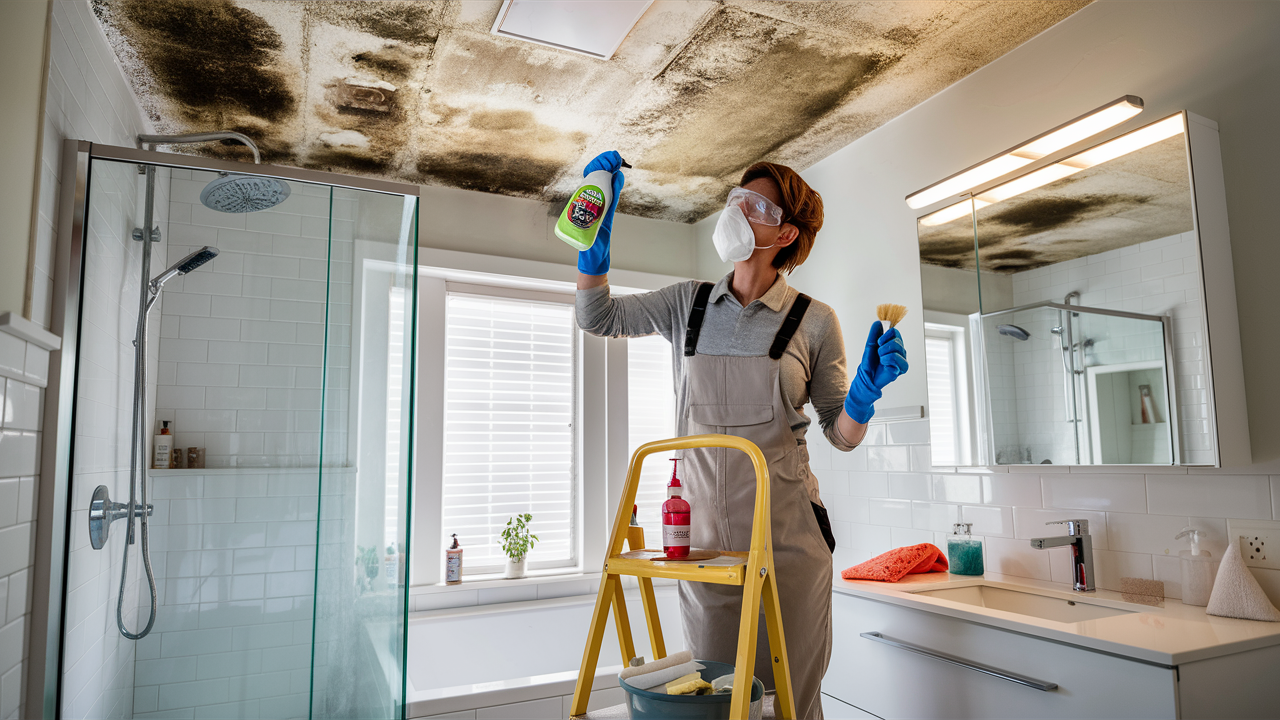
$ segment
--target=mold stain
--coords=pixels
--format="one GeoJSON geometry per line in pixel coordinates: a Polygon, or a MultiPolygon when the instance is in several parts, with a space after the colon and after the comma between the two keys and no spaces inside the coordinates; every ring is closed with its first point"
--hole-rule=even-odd
{"type": "Polygon", "coordinates": [[[447,4],[443,2],[379,2],[332,2],[308,3],[317,15],[332,23],[352,27],[386,40],[418,45],[431,45],[439,38],[439,26],[434,15],[447,4]]]}
{"type": "Polygon", "coordinates": [[[1070,197],[1042,197],[1018,203],[1007,209],[991,215],[988,220],[1026,233],[1041,232],[1064,227],[1091,217],[1110,214],[1148,202],[1150,197],[1136,195],[1085,195],[1070,197]]]}
{"type": "Polygon", "coordinates": [[[413,67],[411,58],[404,54],[396,51],[395,47],[389,47],[380,51],[358,52],[351,57],[352,64],[357,68],[367,71],[384,78],[402,79],[408,77],[413,67]]]}
{"type": "Polygon", "coordinates": [[[418,164],[418,171],[421,176],[442,184],[462,189],[521,196],[537,196],[556,179],[565,164],[561,161],[514,156],[498,152],[470,151],[447,153],[424,158],[418,164]]]}
{"type": "Polygon", "coordinates": [[[631,126],[652,133],[655,128],[662,130],[655,146],[645,155],[645,168],[658,173],[718,177],[730,182],[745,168],[799,137],[843,103],[857,89],[893,63],[894,57],[861,54],[831,39],[818,37],[806,30],[731,8],[725,8],[697,34],[657,80],[668,85],[673,99],[634,119],[631,126]],[[724,46],[750,49],[750,55],[725,61],[724,46]]]}
{"type": "Polygon", "coordinates": [[[112,4],[107,11],[99,2],[98,12],[117,13],[134,28],[131,38],[138,54],[164,94],[179,105],[189,121],[227,115],[229,111],[258,116],[269,121],[279,121],[295,113],[297,103],[287,78],[275,65],[282,45],[280,36],[264,18],[224,0],[130,0],[112,4]]]}

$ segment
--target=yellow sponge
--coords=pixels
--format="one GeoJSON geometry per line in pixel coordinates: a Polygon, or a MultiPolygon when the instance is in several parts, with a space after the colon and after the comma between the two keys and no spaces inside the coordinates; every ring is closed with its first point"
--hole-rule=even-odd
{"type": "Polygon", "coordinates": [[[704,688],[710,688],[711,684],[701,679],[699,672],[694,672],[670,682],[666,686],[667,695],[683,695],[694,694],[698,691],[704,688]]]}

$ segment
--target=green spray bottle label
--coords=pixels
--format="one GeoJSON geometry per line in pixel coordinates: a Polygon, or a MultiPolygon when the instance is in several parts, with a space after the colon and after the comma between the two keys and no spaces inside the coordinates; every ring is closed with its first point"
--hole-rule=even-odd
{"type": "Polygon", "coordinates": [[[561,214],[555,227],[556,235],[565,242],[579,251],[586,250],[593,245],[601,224],[601,220],[607,212],[611,203],[612,172],[604,170],[598,170],[589,174],[573,194],[561,214]]]}

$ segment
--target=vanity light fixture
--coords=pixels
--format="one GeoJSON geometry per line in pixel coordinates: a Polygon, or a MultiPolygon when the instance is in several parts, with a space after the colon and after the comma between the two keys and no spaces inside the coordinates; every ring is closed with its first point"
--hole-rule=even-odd
{"type": "Polygon", "coordinates": [[[1185,132],[1183,113],[1178,113],[1156,122],[992,188],[923,217],[919,221],[922,225],[931,226],[941,225],[969,214],[971,201],[973,211],[1042,186],[1185,132]]]}
{"type": "Polygon", "coordinates": [[[1121,123],[1142,111],[1144,101],[1136,96],[1127,95],[1033,138],[1016,147],[907,196],[906,201],[910,208],[917,209],[956,195],[988,182],[1121,123]]]}

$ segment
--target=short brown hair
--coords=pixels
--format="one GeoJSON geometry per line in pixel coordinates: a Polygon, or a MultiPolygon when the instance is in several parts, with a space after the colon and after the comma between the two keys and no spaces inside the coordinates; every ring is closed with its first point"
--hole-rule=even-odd
{"type": "Polygon", "coordinates": [[[804,262],[811,251],[824,219],[823,202],[819,193],[811,188],[796,171],[787,166],[761,161],[748,167],[743,174],[740,186],[761,178],[771,178],[780,189],[783,222],[792,224],[800,231],[795,241],[780,251],[773,260],[773,264],[780,272],[789,273],[804,262]]]}

